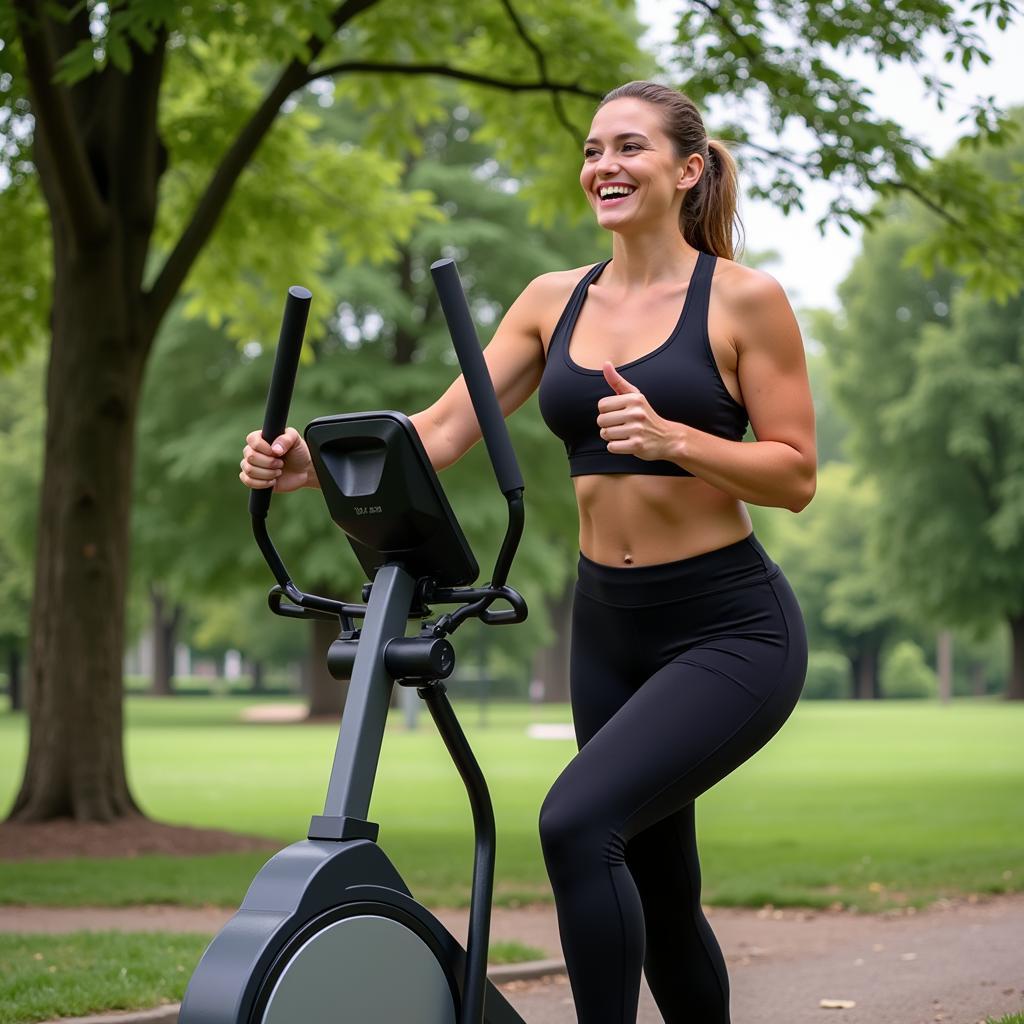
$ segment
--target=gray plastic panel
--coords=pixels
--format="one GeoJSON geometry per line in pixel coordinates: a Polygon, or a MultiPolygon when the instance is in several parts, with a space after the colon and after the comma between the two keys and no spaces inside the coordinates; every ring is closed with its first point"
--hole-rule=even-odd
{"type": "Polygon", "coordinates": [[[315,933],[289,961],[273,988],[260,1024],[397,1024],[456,1024],[454,1003],[443,969],[424,942],[413,931],[394,920],[379,916],[364,915],[340,920],[315,933]]]}

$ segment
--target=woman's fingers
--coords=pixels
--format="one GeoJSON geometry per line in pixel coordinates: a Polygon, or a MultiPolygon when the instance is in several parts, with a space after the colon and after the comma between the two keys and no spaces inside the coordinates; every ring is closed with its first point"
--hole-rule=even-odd
{"type": "Polygon", "coordinates": [[[272,480],[277,478],[282,472],[281,468],[255,466],[250,462],[244,459],[240,462],[240,467],[245,474],[255,480],[272,480]]]}
{"type": "Polygon", "coordinates": [[[283,467],[283,460],[274,456],[269,454],[265,454],[253,449],[247,445],[243,451],[243,468],[245,463],[255,468],[266,469],[279,469],[283,467]]]}
{"type": "Polygon", "coordinates": [[[615,440],[626,439],[634,435],[634,428],[628,425],[606,427],[600,428],[599,435],[602,439],[609,440],[615,440]]]}
{"type": "Polygon", "coordinates": [[[242,469],[239,475],[240,480],[248,487],[255,489],[260,489],[273,486],[276,481],[277,475],[274,471],[260,471],[263,472],[274,473],[273,477],[266,479],[251,475],[257,471],[247,469],[246,464],[243,459],[242,465],[242,469]]]}
{"type": "Polygon", "coordinates": [[[280,478],[285,490],[295,489],[297,479],[300,487],[305,476],[301,471],[303,458],[301,435],[293,428],[289,427],[271,443],[266,441],[258,429],[247,434],[239,476],[243,483],[252,488],[266,488],[274,486],[280,478]]]}

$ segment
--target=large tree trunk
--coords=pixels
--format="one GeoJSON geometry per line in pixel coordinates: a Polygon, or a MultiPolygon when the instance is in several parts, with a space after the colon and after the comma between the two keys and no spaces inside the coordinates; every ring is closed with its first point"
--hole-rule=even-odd
{"type": "Polygon", "coordinates": [[[1024,614],[1009,619],[1011,635],[1011,669],[1006,694],[1006,700],[1024,700],[1024,614]]]}
{"type": "Polygon", "coordinates": [[[150,585],[152,616],[152,626],[154,658],[151,691],[156,696],[170,696],[173,692],[174,656],[177,632],[182,617],[183,606],[173,601],[168,609],[168,603],[158,586],[150,585]]]}
{"type": "Polygon", "coordinates": [[[156,187],[162,168],[155,110],[163,66],[163,33],[149,56],[134,48],[132,71],[123,75],[111,66],[70,88],[53,83],[56,60],[88,35],[89,13],[82,4],[67,21],[42,18],[25,2],[17,4],[35,123],[34,157],[51,218],[53,251],[52,339],[47,374],[47,420],[28,653],[29,748],[23,780],[10,815],[21,822],[63,817],[100,822],[140,813],[127,785],[122,746],[122,668],[135,424],[142,374],[157,323],[143,299],[143,276],[156,210],[156,187]]]}
{"type": "Polygon", "coordinates": [[[119,247],[110,245],[83,258],[69,250],[59,230],[53,239],[57,253],[53,316],[53,337],[47,383],[47,424],[30,631],[29,688],[30,739],[25,775],[11,815],[15,820],[38,821],[62,816],[105,822],[139,811],[127,786],[122,753],[122,667],[134,432],[142,362],[121,297],[119,247]]]}

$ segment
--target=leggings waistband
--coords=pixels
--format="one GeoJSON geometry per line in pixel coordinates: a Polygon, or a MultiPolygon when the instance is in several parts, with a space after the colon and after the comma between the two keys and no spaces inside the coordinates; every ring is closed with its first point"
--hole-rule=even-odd
{"type": "Polygon", "coordinates": [[[579,551],[577,575],[577,589],[588,596],[605,603],[624,606],[642,606],[677,600],[764,581],[776,575],[782,570],[769,556],[752,531],[747,537],[728,545],[679,560],[633,567],[613,566],[594,561],[579,551]]]}

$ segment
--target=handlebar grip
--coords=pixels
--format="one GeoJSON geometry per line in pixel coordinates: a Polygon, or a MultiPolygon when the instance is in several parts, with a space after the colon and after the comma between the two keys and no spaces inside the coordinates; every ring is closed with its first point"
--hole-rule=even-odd
{"type": "MultiPolygon", "coordinates": [[[[308,289],[294,284],[288,290],[272,375],[267,398],[262,434],[264,440],[272,442],[285,430],[312,294],[308,289]]],[[[249,499],[250,516],[266,517],[274,488],[269,487],[251,491],[249,499]]]]}
{"type": "Polygon", "coordinates": [[[441,304],[500,489],[507,496],[514,490],[522,490],[524,485],[505,422],[487,367],[455,263],[450,257],[434,261],[430,268],[441,304]]]}

